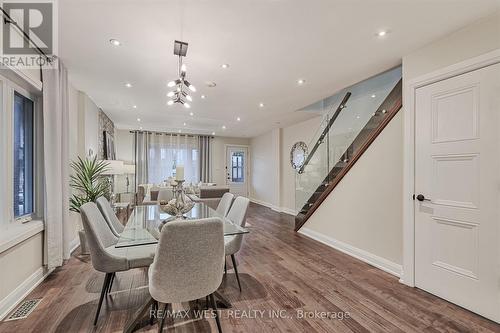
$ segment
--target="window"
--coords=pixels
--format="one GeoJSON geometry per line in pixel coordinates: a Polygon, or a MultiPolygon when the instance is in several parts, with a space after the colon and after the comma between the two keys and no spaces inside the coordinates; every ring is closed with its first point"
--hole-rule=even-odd
{"type": "Polygon", "coordinates": [[[176,177],[176,166],[184,166],[184,177],[187,182],[195,183],[199,182],[198,138],[196,136],[188,135],[158,134],[151,134],[149,147],[148,174],[148,183],[160,184],[169,177],[176,177]]]}
{"type": "Polygon", "coordinates": [[[242,152],[234,152],[231,156],[231,181],[234,182],[239,182],[243,183],[244,181],[244,153],[242,152]]]}
{"type": "Polygon", "coordinates": [[[14,175],[13,194],[14,195],[13,202],[14,217],[17,218],[29,216],[34,212],[34,155],[33,146],[34,128],[33,123],[34,113],[33,101],[16,92],[14,93],[13,123],[13,133],[14,137],[13,144],[14,175]]]}

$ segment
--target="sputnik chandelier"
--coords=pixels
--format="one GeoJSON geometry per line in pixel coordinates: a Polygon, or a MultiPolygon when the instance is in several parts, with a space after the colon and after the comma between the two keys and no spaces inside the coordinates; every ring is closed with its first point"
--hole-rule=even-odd
{"type": "Polygon", "coordinates": [[[170,99],[167,103],[168,106],[172,105],[176,103],[182,104],[186,109],[191,107],[188,102],[192,102],[192,98],[189,94],[190,91],[195,93],[196,88],[186,80],[186,66],[183,62],[183,57],[185,57],[187,53],[188,43],[176,40],[174,43],[174,55],[177,55],[179,60],[178,63],[178,72],[179,78],[173,81],[171,81],[166,85],[170,88],[174,88],[167,95],[170,99]]]}

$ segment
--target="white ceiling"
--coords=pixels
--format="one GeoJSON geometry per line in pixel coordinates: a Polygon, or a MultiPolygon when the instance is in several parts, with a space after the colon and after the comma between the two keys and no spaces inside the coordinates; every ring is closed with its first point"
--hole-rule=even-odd
{"type": "Polygon", "coordinates": [[[274,127],[282,126],[312,117],[311,113],[294,111],[332,94],[343,87],[400,64],[403,55],[493,12],[498,5],[497,0],[324,0],[256,0],[248,1],[226,0],[155,1],[141,0],[114,0],[102,1],[80,0],[61,0],[59,7],[60,56],[69,69],[70,80],[76,88],[85,92],[110,116],[119,128],[139,128],[137,117],[141,118],[140,126],[151,130],[196,132],[228,136],[255,136],[274,127]],[[188,66],[187,77],[198,89],[190,111],[179,105],[167,107],[167,82],[177,77],[177,59],[173,54],[173,42],[176,38],[190,43],[185,62],[188,66]],[[374,34],[383,29],[390,31],[383,39],[374,34]],[[116,48],[108,42],[113,37],[123,44],[116,48]],[[217,88],[206,87],[206,81],[216,81],[217,88]],[[299,87],[296,82],[300,77],[307,83],[299,87]],[[133,83],[133,88],[125,88],[125,82],[133,83]],[[227,69],[220,68],[223,62],[231,66],[227,69]],[[265,103],[264,109],[257,106],[261,102],[265,103]]]}

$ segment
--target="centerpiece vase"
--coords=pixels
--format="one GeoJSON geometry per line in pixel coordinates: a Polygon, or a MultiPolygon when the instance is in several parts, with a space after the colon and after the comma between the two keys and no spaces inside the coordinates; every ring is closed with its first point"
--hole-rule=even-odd
{"type": "Polygon", "coordinates": [[[176,218],[183,218],[183,210],[186,205],[186,203],[184,191],[183,184],[185,180],[176,180],[175,195],[176,204],[177,210],[176,218]]]}

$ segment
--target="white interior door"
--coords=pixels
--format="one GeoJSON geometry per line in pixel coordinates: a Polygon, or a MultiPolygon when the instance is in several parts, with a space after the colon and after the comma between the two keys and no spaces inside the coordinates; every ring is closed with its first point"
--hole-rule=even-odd
{"type": "Polygon", "coordinates": [[[228,146],[226,148],[226,183],[230,188],[230,192],[237,196],[248,196],[248,147],[228,146]]]}
{"type": "Polygon", "coordinates": [[[500,239],[499,235],[500,181],[500,149],[499,138],[500,102],[500,63],[416,89],[416,145],[415,186],[417,198],[415,202],[415,278],[416,286],[500,323],[500,239]]]}

